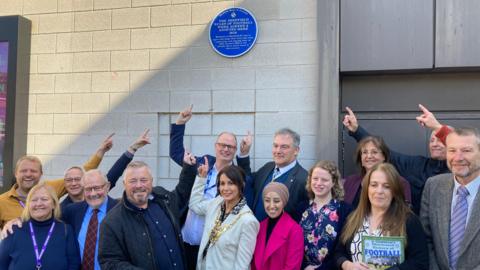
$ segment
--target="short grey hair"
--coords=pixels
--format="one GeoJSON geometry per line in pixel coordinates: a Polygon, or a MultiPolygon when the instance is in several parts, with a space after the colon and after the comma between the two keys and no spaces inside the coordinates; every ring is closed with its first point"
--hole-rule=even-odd
{"type": "Polygon", "coordinates": [[[77,169],[81,171],[83,177],[84,173],[85,175],[85,171],[82,167],[78,166],[72,166],[68,168],[64,171],[64,176],[66,176],[69,171],[75,169],[77,169]]]}
{"type": "Polygon", "coordinates": [[[478,129],[473,127],[461,127],[457,128],[454,128],[451,133],[448,134],[447,137],[451,134],[455,134],[459,136],[471,136],[471,135],[475,136],[476,141],[477,145],[479,148],[480,150],[480,133],[478,129]]]}
{"type": "Polygon", "coordinates": [[[218,139],[223,135],[228,134],[226,135],[231,135],[234,139],[236,144],[237,142],[237,138],[235,134],[231,132],[225,131],[221,132],[217,137],[216,142],[218,142],[218,139]]]}
{"type": "Polygon", "coordinates": [[[84,174],[81,181],[83,186],[85,179],[95,175],[101,176],[100,177],[103,181],[104,184],[109,183],[108,179],[104,173],[101,170],[97,169],[93,169],[84,173],[84,174]]]}
{"type": "Polygon", "coordinates": [[[300,135],[296,132],[289,128],[281,128],[275,132],[274,137],[278,136],[279,135],[286,135],[290,136],[293,140],[293,146],[297,148],[299,147],[300,143],[300,135]]]}
{"type": "Polygon", "coordinates": [[[153,177],[151,169],[147,163],[143,161],[131,161],[127,166],[125,170],[125,176],[129,170],[140,168],[146,168],[149,175],[150,175],[151,179],[153,179],[153,177]]]}

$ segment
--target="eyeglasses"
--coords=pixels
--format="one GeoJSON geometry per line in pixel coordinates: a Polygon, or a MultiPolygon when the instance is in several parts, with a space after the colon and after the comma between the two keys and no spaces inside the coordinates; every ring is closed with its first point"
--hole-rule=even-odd
{"type": "Polygon", "coordinates": [[[102,191],[106,184],[105,182],[105,184],[97,186],[89,187],[84,187],[84,191],[89,193],[93,191],[98,192],[102,191]]]}
{"type": "Polygon", "coordinates": [[[74,177],[72,178],[65,178],[64,180],[66,183],[79,182],[81,181],[81,177],[74,177]]]}
{"type": "Polygon", "coordinates": [[[218,143],[217,141],[216,145],[222,149],[227,148],[227,150],[235,150],[237,147],[234,145],[230,145],[222,143],[218,143]]]}

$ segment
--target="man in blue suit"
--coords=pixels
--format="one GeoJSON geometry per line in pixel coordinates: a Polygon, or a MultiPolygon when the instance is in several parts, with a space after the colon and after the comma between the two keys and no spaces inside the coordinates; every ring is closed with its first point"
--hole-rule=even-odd
{"type": "Polygon", "coordinates": [[[97,270],[101,269],[97,259],[98,253],[98,247],[99,225],[105,217],[108,211],[116,205],[117,201],[107,195],[110,188],[110,184],[105,175],[98,170],[90,170],[84,174],[81,181],[84,189],[84,201],[71,204],[67,206],[62,216],[63,221],[72,226],[79,244],[82,263],[82,269],[97,270]]]}

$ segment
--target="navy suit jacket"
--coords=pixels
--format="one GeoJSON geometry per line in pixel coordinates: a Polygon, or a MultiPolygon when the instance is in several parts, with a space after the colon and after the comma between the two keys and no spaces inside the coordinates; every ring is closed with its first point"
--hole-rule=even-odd
{"type": "MultiPolygon", "coordinates": [[[[68,205],[65,210],[62,214],[62,219],[65,223],[69,224],[73,227],[76,239],[77,239],[80,231],[85,214],[88,208],[87,202],[83,201],[68,205]]],[[[119,201],[108,196],[107,208],[107,212],[111,210],[119,201]]]]}

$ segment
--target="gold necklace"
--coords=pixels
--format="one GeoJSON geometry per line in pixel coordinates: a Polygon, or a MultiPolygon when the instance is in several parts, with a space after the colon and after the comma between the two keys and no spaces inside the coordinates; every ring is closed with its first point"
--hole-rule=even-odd
{"type": "Polygon", "coordinates": [[[217,242],[221,235],[231,228],[232,226],[236,224],[240,217],[244,215],[244,214],[251,213],[251,211],[247,211],[242,213],[241,213],[236,217],[234,221],[229,224],[222,226],[222,222],[220,219],[221,212],[219,212],[216,219],[215,224],[210,233],[209,237],[209,241],[210,245],[214,245],[217,242]]]}

